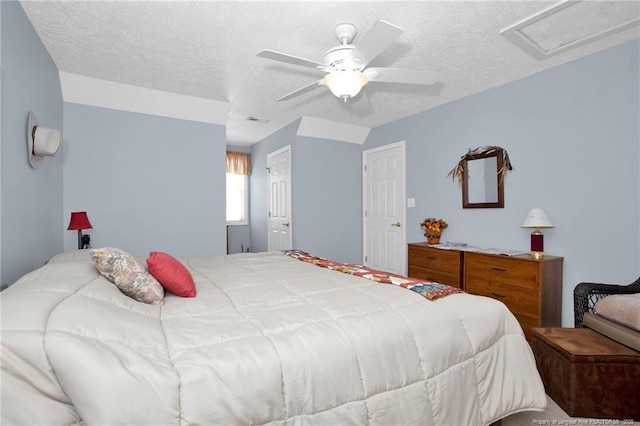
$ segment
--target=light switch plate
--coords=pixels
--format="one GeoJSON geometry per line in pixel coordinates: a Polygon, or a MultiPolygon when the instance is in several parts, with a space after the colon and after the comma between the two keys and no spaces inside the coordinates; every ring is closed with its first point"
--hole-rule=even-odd
{"type": "Polygon", "coordinates": [[[415,198],[408,198],[407,201],[407,207],[411,208],[415,207],[415,198]]]}

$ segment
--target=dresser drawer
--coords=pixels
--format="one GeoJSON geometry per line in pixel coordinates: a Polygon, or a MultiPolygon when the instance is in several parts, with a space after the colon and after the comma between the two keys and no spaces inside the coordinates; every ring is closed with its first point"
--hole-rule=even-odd
{"type": "Polygon", "coordinates": [[[455,287],[460,287],[460,277],[458,273],[453,273],[441,271],[433,269],[426,268],[419,266],[415,266],[410,264],[408,272],[409,277],[420,279],[427,281],[433,281],[455,287]]]}
{"type": "Polygon", "coordinates": [[[505,257],[497,255],[489,255],[474,253],[467,253],[465,263],[465,277],[481,277],[488,280],[501,282],[514,286],[522,287],[537,290],[539,287],[540,268],[538,263],[524,259],[519,259],[516,257],[505,257]]]}
{"type": "Polygon", "coordinates": [[[506,283],[474,277],[467,277],[465,283],[466,291],[472,294],[480,295],[490,297],[503,302],[516,317],[528,318],[531,326],[537,326],[539,323],[539,295],[537,291],[533,289],[528,289],[518,288],[506,283]]]}
{"type": "Polygon", "coordinates": [[[464,290],[471,294],[475,294],[490,297],[503,302],[519,322],[528,340],[531,341],[533,327],[560,327],[562,308],[562,269],[563,257],[545,256],[537,259],[527,255],[519,256],[506,256],[475,252],[464,252],[464,290]]]}
{"type": "Polygon", "coordinates": [[[408,246],[408,273],[409,277],[441,283],[459,288],[463,288],[462,270],[463,260],[463,253],[458,250],[448,250],[431,247],[424,243],[410,243],[408,246]]]}
{"type": "Polygon", "coordinates": [[[449,250],[439,249],[423,246],[409,245],[409,258],[408,262],[410,266],[418,266],[424,268],[446,272],[453,273],[457,275],[460,273],[461,262],[460,257],[460,252],[456,250],[449,250]]]}

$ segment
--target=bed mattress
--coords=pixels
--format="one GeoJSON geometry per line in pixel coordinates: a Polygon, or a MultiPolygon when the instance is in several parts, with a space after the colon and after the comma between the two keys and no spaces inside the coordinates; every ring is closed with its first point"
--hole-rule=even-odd
{"type": "Polygon", "coordinates": [[[58,255],[43,267],[30,273],[0,294],[2,311],[2,424],[176,425],[199,424],[354,424],[487,425],[510,414],[525,410],[543,410],[547,399],[530,348],[517,321],[501,302],[460,292],[433,301],[406,289],[322,268],[276,252],[181,259],[194,277],[198,296],[183,299],[168,293],[161,305],[145,305],[126,296],[96,271],[85,250],[58,255]]]}

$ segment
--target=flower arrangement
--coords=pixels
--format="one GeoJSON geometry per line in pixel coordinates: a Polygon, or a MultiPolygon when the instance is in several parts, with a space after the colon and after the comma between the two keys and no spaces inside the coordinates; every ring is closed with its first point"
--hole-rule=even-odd
{"type": "Polygon", "coordinates": [[[426,218],[420,224],[421,228],[425,231],[425,236],[429,231],[437,233],[441,233],[448,225],[443,219],[430,218],[426,218]]]}

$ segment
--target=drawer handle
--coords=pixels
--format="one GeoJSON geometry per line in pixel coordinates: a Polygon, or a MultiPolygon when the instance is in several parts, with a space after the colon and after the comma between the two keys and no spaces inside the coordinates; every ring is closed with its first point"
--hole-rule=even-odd
{"type": "Polygon", "coordinates": [[[492,295],[497,298],[503,298],[508,297],[504,294],[494,292],[492,292],[492,295]]]}
{"type": "Polygon", "coordinates": [[[507,270],[507,269],[496,267],[492,267],[492,271],[493,270],[501,272],[506,272],[507,270]]]}
{"type": "Polygon", "coordinates": [[[427,256],[427,259],[432,260],[437,260],[437,257],[433,256],[427,256]]]}

